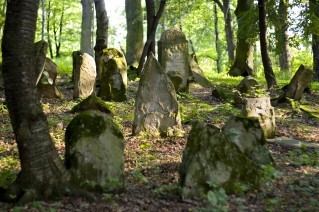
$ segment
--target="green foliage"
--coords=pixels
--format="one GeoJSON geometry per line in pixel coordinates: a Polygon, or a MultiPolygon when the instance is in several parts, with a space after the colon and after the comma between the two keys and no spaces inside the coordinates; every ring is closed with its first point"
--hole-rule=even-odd
{"type": "Polygon", "coordinates": [[[271,165],[266,165],[261,167],[261,185],[270,186],[274,181],[282,176],[282,172],[281,172],[277,170],[271,165]]]}

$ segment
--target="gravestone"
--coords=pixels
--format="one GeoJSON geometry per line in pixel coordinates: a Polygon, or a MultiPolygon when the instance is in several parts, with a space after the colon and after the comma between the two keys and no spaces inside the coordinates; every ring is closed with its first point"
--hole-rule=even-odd
{"type": "Polygon", "coordinates": [[[162,67],[156,60],[153,55],[150,55],[145,65],[144,71],[141,77],[136,97],[135,106],[135,110],[133,126],[133,134],[136,135],[142,131],[146,131],[152,133],[157,132],[161,134],[165,134],[169,128],[180,127],[181,123],[178,108],[178,104],[175,90],[173,84],[164,71],[162,67]]]}
{"type": "Polygon", "coordinates": [[[127,100],[127,96],[126,92],[127,88],[127,66],[125,56],[118,50],[113,48],[103,49],[102,62],[102,72],[100,82],[100,89],[98,95],[102,100],[121,102],[127,100]]]}
{"type": "Polygon", "coordinates": [[[95,61],[93,57],[86,53],[80,52],[81,51],[76,51],[72,53],[73,61],[73,74],[72,78],[74,83],[74,91],[73,98],[85,98],[89,96],[93,93],[95,85],[96,74],[96,70],[95,61]]]}
{"type": "MultiPolygon", "coordinates": [[[[254,188],[258,188],[261,176],[260,165],[272,164],[272,159],[268,150],[263,144],[259,143],[260,141],[265,142],[258,135],[254,136],[249,134],[243,142],[247,142],[251,145],[240,147],[235,141],[238,131],[242,131],[241,126],[239,129],[233,128],[235,135],[230,134],[228,130],[222,130],[212,125],[207,125],[197,122],[193,126],[188,138],[186,146],[183,154],[182,163],[180,169],[180,184],[182,188],[182,197],[185,199],[200,197],[207,194],[211,190],[222,188],[228,193],[236,193],[241,185],[250,184],[254,188]],[[265,155],[260,155],[260,157],[254,156],[251,152],[255,153],[264,151],[265,155]],[[265,147],[265,149],[260,148],[265,147]]],[[[248,133],[251,126],[253,131],[257,127],[247,125],[248,133]]],[[[262,135],[261,128],[258,133],[262,135]]]]}
{"type": "Polygon", "coordinates": [[[275,111],[273,107],[271,106],[271,102],[270,97],[257,97],[255,98],[243,98],[243,103],[242,114],[245,116],[250,117],[254,117],[258,118],[260,125],[263,130],[264,134],[266,138],[274,138],[275,136],[276,130],[275,115],[275,111]]]}
{"type": "Polygon", "coordinates": [[[254,93],[259,84],[257,80],[253,77],[251,76],[247,76],[237,85],[237,89],[241,94],[245,94],[254,95],[254,93]]]}
{"type": "Polygon", "coordinates": [[[95,191],[114,192],[122,191],[124,186],[124,137],[118,127],[109,116],[97,111],[85,111],[76,116],[67,127],[65,135],[65,164],[71,175],[71,183],[83,188],[95,191]]]}
{"type": "MultiPolygon", "coordinates": [[[[171,76],[170,72],[176,73],[181,77],[182,81],[181,83],[174,82],[175,78],[171,78],[175,86],[179,84],[179,87],[175,88],[177,92],[189,92],[189,84],[192,78],[192,74],[189,62],[188,46],[188,42],[183,32],[177,28],[170,28],[162,33],[161,38],[158,43],[158,55],[159,63],[161,64],[168,76],[171,76]]],[[[179,77],[176,77],[177,80],[180,80],[179,77]]],[[[177,76],[174,73],[173,76],[177,76]]]]}
{"type": "Polygon", "coordinates": [[[193,57],[190,57],[190,65],[193,77],[194,77],[194,82],[200,85],[205,88],[209,88],[213,86],[212,85],[210,81],[206,78],[204,73],[203,71],[193,57]]]}

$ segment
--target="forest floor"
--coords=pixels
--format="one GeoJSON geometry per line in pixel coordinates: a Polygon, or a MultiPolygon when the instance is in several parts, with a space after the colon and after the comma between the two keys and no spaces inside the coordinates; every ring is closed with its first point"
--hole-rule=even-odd
{"type": "MultiPolygon", "coordinates": [[[[264,170],[264,184],[257,190],[248,190],[241,193],[225,195],[219,192],[215,192],[215,200],[208,199],[182,200],[179,194],[180,189],[178,184],[179,176],[178,171],[181,161],[182,153],[187,141],[188,134],[194,122],[199,121],[222,127],[230,116],[238,114],[240,110],[235,108],[229,103],[223,103],[211,96],[212,89],[203,88],[195,84],[191,86],[190,94],[179,95],[180,110],[183,122],[183,129],[175,132],[172,136],[164,138],[145,133],[139,136],[131,136],[132,124],[134,117],[134,99],[138,83],[130,82],[128,90],[129,100],[123,103],[108,103],[115,112],[114,120],[119,126],[125,137],[125,192],[115,195],[105,193],[96,195],[96,201],[89,202],[79,197],[64,197],[56,201],[37,201],[24,205],[15,205],[0,202],[0,211],[155,211],[319,211],[319,149],[302,145],[298,147],[283,145],[271,141],[267,144],[276,163],[276,167],[269,167],[264,170]]],[[[290,138],[319,144],[319,120],[298,109],[297,105],[284,104],[275,107],[277,129],[276,136],[282,138],[290,138]]],[[[69,112],[72,107],[79,102],[72,99],[72,91],[69,84],[60,79],[60,87],[64,95],[64,99],[42,99],[43,108],[48,118],[51,135],[62,158],[64,153],[64,133],[68,124],[75,115],[69,112]]],[[[19,170],[18,152],[10,123],[7,109],[4,103],[4,92],[0,90],[0,186],[6,186],[12,181],[19,170]]],[[[305,94],[301,103],[319,108],[319,91],[305,94]]]]}

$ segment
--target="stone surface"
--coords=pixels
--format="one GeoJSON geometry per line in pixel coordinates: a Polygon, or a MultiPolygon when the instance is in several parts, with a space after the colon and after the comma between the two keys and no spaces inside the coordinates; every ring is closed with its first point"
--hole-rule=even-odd
{"type": "Polygon", "coordinates": [[[137,94],[135,104],[135,110],[133,126],[133,134],[137,134],[143,131],[154,132],[158,132],[161,134],[165,134],[168,128],[172,128],[175,126],[180,126],[181,122],[178,109],[178,103],[176,97],[176,93],[173,84],[164,71],[162,67],[156,60],[152,54],[148,59],[145,65],[144,71],[141,77],[137,94]]]}
{"type": "Polygon", "coordinates": [[[65,164],[71,175],[71,183],[86,189],[98,191],[113,192],[118,192],[123,190],[124,184],[124,138],[118,127],[108,115],[95,111],[87,111],[79,114],[71,121],[66,130],[65,137],[65,164]]]}
{"type": "Polygon", "coordinates": [[[190,65],[193,77],[194,77],[194,82],[199,84],[200,85],[205,88],[209,88],[213,86],[212,85],[210,81],[206,78],[204,73],[202,69],[201,69],[196,61],[191,57],[190,58],[190,65]]]}
{"type": "Polygon", "coordinates": [[[267,148],[266,143],[266,139],[264,135],[263,130],[260,125],[258,118],[252,117],[245,117],[237,116],[235,117],[231,117],[225,124],[222,129],[222,132],[227,136],[229,140],[236,144],[239,147],[240,151],[253,160],[255,164],[262,165],[269,164],[273,163],[273,159],[270,154],[269,150],[267,148]]]}
{"type": "Polygon", "coordinates": [[[72,108],[71,111],[72,113],[76,113],[81,112],[88,110],[95,110],[100,111],[104,113],[110,114],[114,114],[113,113],[106,103],[103,100],[93,94],[83,100],[72,108]]]}
{"type": "Polygon", "coordinates": [[[256,88],[257,88],[259,84],[257,80],[254,77],[250,76],[246,76],[237,86],[237,90],[242,94],[247,94],[253,96],[255,95],[256,88]]]}
{"type": "Polygon", "coordinates": [[[127,96],[126,92],[127,88],[127,66],[125,57],[119,50],[112,48],[108,49],[104,49],[102,57],[102,71],[100,83],[101,85],[98,95],[101,99],[109,101],[114,101],[119,102],[127,100],[127,96]]]}
{"type": "Polygon", "coordinates": [[[197,122],[193,126],[188,138],[187,144],[183,154],[182,163],[180,169],[180,184],[182,188],[182,195],[183,199],[205,196],[209,190],[211,190],[222,187],[228,193],[236,193],[239,189],[241,185],[250,184],[257,187],[259,179],[258,171],[258,167],[255,162],[242,152],[234,142],[230,141],[228,136],[222,132],[216,127],[211,125],[207,125],[197,122]]]}
{"type": "Polygon", "coordinates": [[[271,106],[271,102],[270,97],[261,97],[257,98],[244,98],[243,101],[242,115],[249,117],[257,117],[259,120],[260,125],[263,130],[264,134],[266,138],[274,138],[275,136],[276,130],[275,115],[275,111],[273,107],[271,106]]]}
{"type": "Polygon", "coordinates": [[[83,53],[79,51],[76,51],[72,53],[73,59],[73,74],[72,78],[74,83],[74,92],[73,97],[76,98],[85,98],[89,96],[93,93],[95,84],[96,74],[96,70],[95,61],[93,57],[86,53],[83,53]]]}
{"type": "Polygon", "coordinates": [[[41,77],[39,82],[37,86],[42,96],[48,98],[63,98],[63,95],[59,88],[57,87],[56,82],[57,77],[58,73],[57,65],[50,59],[46,57],[44,69],[41,77]]]}
{"type": "Polygon", "coordinates": [[[180,92],[189,92],[189,84],[192,77],[192,73],[190,68],[189,59],[188,46],[188,42],[183,32],[177,28],[171,28],[165,31],[164,31],[158,43],[158,53],[159,63],[163,66],[165,73],[174,72],[178,72],[182,79],[179,88],[175,91],[180,92]]]}

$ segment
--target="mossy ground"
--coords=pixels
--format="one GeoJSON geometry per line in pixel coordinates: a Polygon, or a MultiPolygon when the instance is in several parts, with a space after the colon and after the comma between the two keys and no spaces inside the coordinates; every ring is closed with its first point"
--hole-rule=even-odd
{"type": "MultiPolygon", "coordinates": [[[[106,193],[97,195],[97,201],[92,203],[87,202],[81,198],[64,198],[55,202],[33,202],[23,206],[0,203],[0,210],[18,209],[28,211],[72,211],[76,210],[83,211],[154,211],[158,210],[175,211],[205,209],[215,207],[232,211],[292,211],[296,210],[315,211],[319,209],[319,155],[318,150],[306,148],[296,149],[286,147],[271,143],[268,144],[277,167],[264,167],[264,184],[258,191],[253,190],[249,191],[241,185],[242,193],[235,195],[226,195],[220,190],[209,194],[207,200],[182,201],[179,194],[180,189],[178,184],[179,176],[178,172],[182,155],[192,124],[196,121],[213,124],[219,127],[223,126],[229,117],[240,112],[230,104],[221,102],[211,96],[211,89],[205,89],[196,85],[191,85],[190,94],[181,94],[178,98],[180,105],[183,124],[183,129],[166,138],[162,138],[147,134],[136,137],[131,136],[134,113],[134,99],[137,88],[138,82],[130,82],[128,89],[128,101],[120,103],[109,103],[110,108],[115,111],[114,119],[119,126],[125,137],[125,192],[119,195],[113,196],[106,193]]],[[[311,116],[288,103],[275,107],[277,130],[276,136],[284,136],[319,143],[319,125],[318,119],[311,116]]],[[[48,118],[51,135],[62,158],[64,154],[64,133],[68,124],[75,115],[69,112],[77,102],[72,99],[72,91],[67,85],[61,88],[65,99],[42,99],[43,108],[48,118]]],[[[0,90],[0,186],[10,183],[19,169],[18,153],[11,127],[7,109],[4,103],[4,93],[0,90]]],[[[317,88],[317,92],[305,95],[300,103],[319,107],[319,96],[318,87],[315,83],[311,88],[317,88]]],[[[215,86],[222,82],[232,87],[239,83],[241,79],[224,77],[220,78],[214,76],[209,78],[215,86]]]]}

